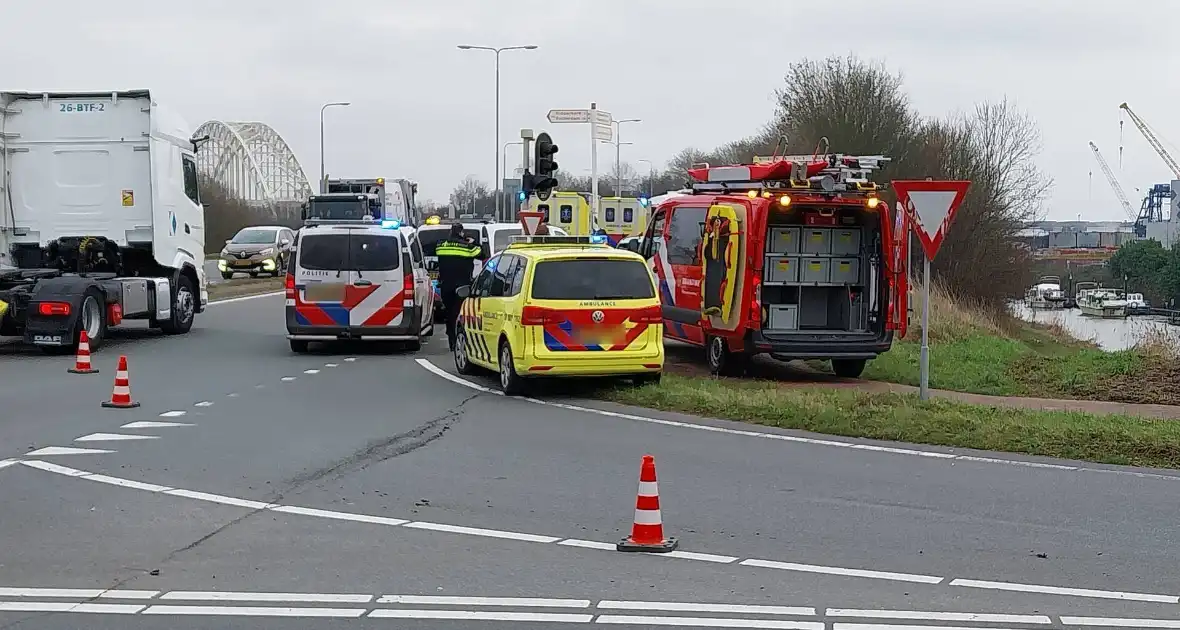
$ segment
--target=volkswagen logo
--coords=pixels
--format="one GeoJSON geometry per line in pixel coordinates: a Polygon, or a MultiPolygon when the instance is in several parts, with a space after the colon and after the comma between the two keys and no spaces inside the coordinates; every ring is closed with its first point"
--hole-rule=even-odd
{"type": "Polygon", "coordinates": [[[595,310],[591,316],[593,323],[602,323],[605,317],[603,311],[599,310],[595,310]]]}

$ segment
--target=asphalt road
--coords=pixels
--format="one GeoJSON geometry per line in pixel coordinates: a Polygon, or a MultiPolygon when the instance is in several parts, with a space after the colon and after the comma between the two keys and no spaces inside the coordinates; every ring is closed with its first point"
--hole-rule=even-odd
{"type": "Polygon", "coordinates": [[[532,401],[488,393],[493,381],[454,377],[440,338],[415,355],[368,347],[326,348],[310,355],[292,355],[283,337],[281,296],[213,305],[187,337],[128,330],[94,356],[100,375],[68,375],[70,359],[0,347],[0,628],[205,628],[215,615],[218,627],[405,627],[409,628],[558,627],[579,623],[868,630],[918,624],[933,628],[1129,627],[1128,618],[1180,619],[1180,530],[1174,516],[1180,497],[1180,479],[1165,473],[863,442],[783,432],[572,400],[583,388],[548,386],[532,401]],[[631,526],[640,457],[656,454],[665,528],[681,540],[680,552],[667,556],[617,553],[612,546],[631,526]],[[135,410],[104,410],[118,353],[128,355],[135,410]]]}

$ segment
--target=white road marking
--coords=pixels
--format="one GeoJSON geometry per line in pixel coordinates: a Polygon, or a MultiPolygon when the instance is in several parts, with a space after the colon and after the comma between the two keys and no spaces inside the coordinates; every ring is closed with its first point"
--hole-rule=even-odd
{"type": "Polygon", "coordinates": [[[975,613],[913,611],[881,610],[851,609],[829,608],[826,612],[827,617],[842,617],[939,621],[951,621],[993,623],[1038,624],[1052,624],[1051,618],[1045,615],[1030,615],[975,613]]]}
{"type": "MultiPolygon", "coordinates": [[[[615,551],[615,544],[517,532],[416,521],[294,506],[279,505],[209,493],[180,489],[166,489],[162,486],[107,476],[36,460],[21,460],[21,464],[52,473],[181,497],[258,510],[265,509],[278,512],[339,520],[352,521],[448,533],[479,536],[608,551],[615,551]]],[[[1165,603],[1180,603],[1179,596],[1147,594],[961,579],[949,581],[949,586],[955,586],[1099,598],[1165,603]]],[[[927,584],[944,584],[945,577],[755,559],[741,560],[740,565],[790,571],[927,584]]],[[[731,557],[689,552],[676,556],[660,554],[695,561],[720,562],[731,557]]]]}
{"type": "Polygon", "coordinates": [[[74,439],[75,442],[121,441],[144,440],[158,439],[158,436],[123,434],[105,433],[94,433],[74,439]]]}
{"type": "Polygon", "coordinates": [[[150,599],[158,595],[160,591],[136,590],[60,588],[36,588],[0,587],[0,597],[25,597],[78,598],[87,599],[100,598],[123,599],[150,599]]]}
{"type": "Polygon", "coordinates": [[[338,367],[338,363],[325,363],[323,367],[332,368],[338,367]]]}
{"type": "Polygon", "coordinates": [[[210,601],[282,602],[287,603],[299,602],[308,603],[367,603],[372,601],[374,596],[370,594],[299,593],[226,592],[218,591],[170,591],[160,596],[161,600],[210,601]]]}
{"type": "Polygon", "coordinates": [[[46,447],[27,453],[26,456],[51,456],[62,455],[85,454],[103,454],[116,452],[111,450],[52,446],[46,447]]]}
{"type": "Polygon", "coordinates": [[[753,614],[799,616],[816,616],[817,612],[814,607],[755,605],[694,603],[682,602],[624,601],[616,600],[604,600],[597,604],[597,609],[638,610],[672,612],[693,612],[735,614],[753,614]]]}
{"type": "Polygon", "coordinates": [[[317,369],[308,369],[303,372],[305,374],[312,375],[317,374],[321,371],[317,369]]]}
{"type": "Polygon", "coordinates": [[[1073,625],[1097,627],[1142,628],[1180,629],[1180,620],[1174,619],[1151,619],[1117,618],[1083,617],[1061,616],[1061,622],[1065,625],[1073,625]]]}
{"type": "Polygon", "coordinates": [[[351,513],[302,507],[280,505],[278,506],[270,506],[268,510],[284,513],[346,521],[359,522],[390,526],[400,526],[410,522],[408,520],[362,514],[351,513]]]}
{"type": "MultiPolygon", "coordinates": [[[[513,397],[523,401],[580,412],[653,424],[683,428],[722,434],[849,449],[952,461],[1006,465],[1042,469],[1123,475],[1180,482],[1180,474],[1173,475],[1148,473],[1110,468],[1098,468],[1000,458],[965,455],[909,448],[889,447],[836,440],[812,438],[751,430],[745,430],[669,420],[524,397],[513,397]]],[[[478,384],[449,373],[426,359],[418,358],[416,362],[423,368],[440,377],[467,388],[496,395],[503,395],[501,391],[478,384]]]]}
{"type": "Polygon", "coordinates": [[[459,534],[463,534],[541,543],[551,543],[559,541],[560,537],[547,536],[498,530],[450,525],[427,522],[407,522],[403,527],[459,534]]]}
{"type": "Polygon", "coordinates": [[[271,607],[205,606],[153,605],[144,610],[142,614],[147,615],[223,616],[301,617],[310,617],[323,618],[327,617],[346,618],[357,618],[362,616],[367,610],[359,608],[324,608],[302,607],[271,607]]]}
{"type": "Polygon", "coordinates": [[[257,510],[264,509],[270,506],[268,503],[202,492],[193,491],[181,489],[171,489],[163,492],[166,494],[188,498],[257,510]]]}
{"type": "Polygon", "coordinates": [[[284,291],[263,293],[237,297],[215,300],[207,302],[207,306],[226,304],[262,298],[274,296],[283,295],[284,291]]]}
{"type": "Polygon", "coordinates": [[[165,412],[159,414],[159,417],[178,417],[186,415],[188,411],[178,410],[173,410],[165,412]]]}
{"type": "Polygon", "coordinates": [[[0,469],[13,465],[19,462],[19,460],[13,459],[5,459],[0,461],[0,469]]]}
{"type": "Polygon", "coordinates": [[[481,621],[523,622],[578,623],[590,623],[593,619],[593,615],[587,614],[539,613],[445,610],[384,609],[375,609],[366,617],[375,618],[421,619],[481,621]]]}
{"type": "MultiPolygon", "coordinates": [[[[925,625],[904,625],[869,623],[834,623],[832,630],[980,630],[978,626],[967,627],[961,626],[925,625]]],[[[987,628],[982,630],[1016,630],[1011,628],[987,628]]]]}
{"type": "Polygon", "coordinates": [[[347,357],[343,359],[343,361],[348,362],[355,362],[357,359],[354,357],[347,357]]]}
{"type": "Polygon", "coordinates": [[[683,551],[672,551],[672,552],[654,555],[666,557],[693,560],[725,564],[737,561],[739,557],[725,556],[712,554],[683,551]]]}
{"type": "Polygon", "coordinates": [[[191,423],[168,422],[160,421],[136,421],[121,426],[120,428],[127,429],[139,429],[162,428],[187,427],[196,426],[191,423]]]}
{"type": "Polygon", "coordinates": [[[1005,582],[973,580],[967,579],[955,579],[950,582],[950,586],[958,586],[985,589],[1086,597],[1093,598],[1175,604],[1180,602],[1180,596],[1074,588],[1024,584],[1005,582]]]}
{"type": "Polygon", "coordinates": [[[41,602],[19,601],[17,602],[0,602],[0,612],[37,612],[60,613],[123,614],[134,614],[144,609],[144,605],[138,604],[103,604],[60,602],[41,602]]]}
{"type": "Polygon", "coordinates": [[[601,615],[596,619],[596,623],[603,624],[707,627],[718,628],[753,628],[783,630],[824,630],[825,626],[823,622],[790,621],[763,619],[711,618],[613,615],[601,615]]]}
{"type": "Polygon", "coordinates": [[[377,603],[391,604],[473,606],[507,606],[557,608],[589,608],[592,602],[587,599],[563,599],[541,598],[505,597],[462,597],[440,596],[387,595],[378,598],[377,603]]]}
{"type": "Polygon", "coordinates": [[[215,404],[211,401],[201,401],[194,404],[195,407],[209,407],[215,404]]]}
{"type": "Polygon", "coordinates": [[[748,559],[740,562],[740,565],[800,572],[836,575],[928,584],[940,584],[944,578],[935,576],[843,568],[755,559],[748,559]]]}
{"type": "Polygon", "coordinates": [[[281,381],[286,382],[290,382],[296,380],[297,377],[289,376],[285,376],[280,379],[281,381]]]}

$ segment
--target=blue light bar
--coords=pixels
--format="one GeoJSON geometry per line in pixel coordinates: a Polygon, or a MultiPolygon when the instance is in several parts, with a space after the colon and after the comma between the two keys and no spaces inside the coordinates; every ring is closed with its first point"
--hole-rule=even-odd
{"type": "Polygon", "coordinates": [[[400,220],[392,219],[382,220],[381,225],[384,228],[392,229],[396,229],[400,228],[401,224],[400,220]]]}

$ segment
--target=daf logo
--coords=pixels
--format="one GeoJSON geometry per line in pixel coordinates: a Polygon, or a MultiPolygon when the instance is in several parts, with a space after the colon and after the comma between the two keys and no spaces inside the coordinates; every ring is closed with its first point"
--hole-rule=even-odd
{"type": "Polygon", "coordinates": [[[595,310],[591,316],[593,323],[602,323],[605,317],[603,311],[599,310],[595,310]]]}

